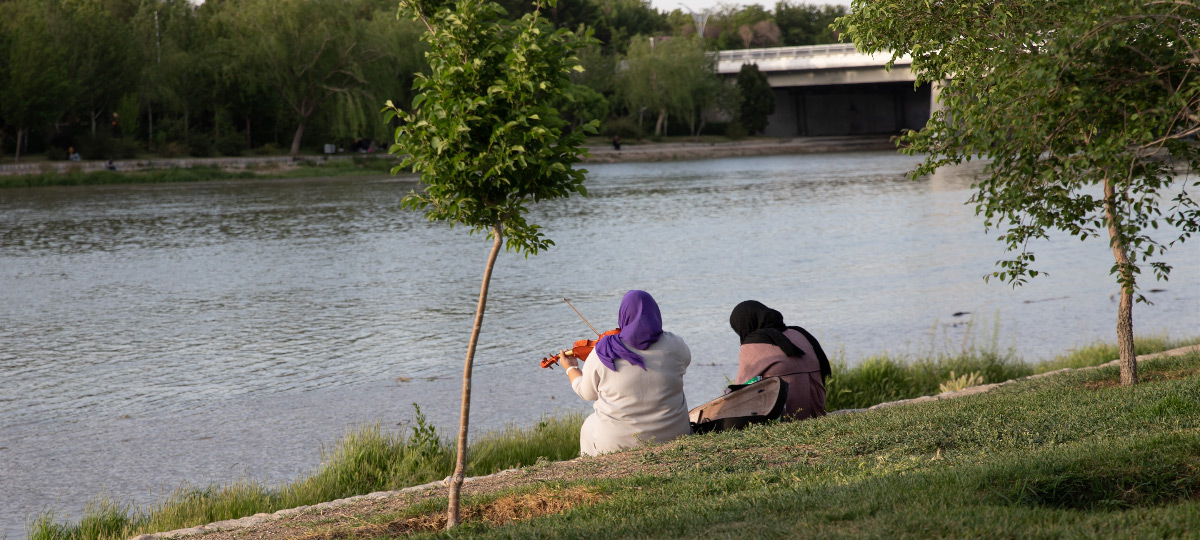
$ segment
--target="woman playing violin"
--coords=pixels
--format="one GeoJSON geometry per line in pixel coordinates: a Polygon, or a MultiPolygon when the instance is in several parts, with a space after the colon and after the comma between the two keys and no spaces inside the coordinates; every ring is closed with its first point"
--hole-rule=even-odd
{"type": "Polygon", "coordinates": [[[583,364],[565,350],[559,353],[558,360],[565,369],[573,390],[583,399],[594,403],[594,411],[582,425],[580,441],[582,455],[595,455],[638,447],[644,443],[663,442],[690,433],[688,410],[683,390],[683,376],[691,360],[690,350],[681,338],[663,330],[659,307],[649,293],[632,289],[623,297],[618,314],[619,334],[603,336],[583,364]]]}

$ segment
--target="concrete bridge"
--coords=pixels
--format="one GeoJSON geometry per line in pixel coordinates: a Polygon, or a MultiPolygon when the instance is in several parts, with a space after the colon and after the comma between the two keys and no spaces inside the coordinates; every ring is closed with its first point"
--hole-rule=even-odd
{"type": "Polygon", "coordinates": [[[883,134],[898,133],[904,129],[921,129],[929,119],[936,95],[927,84],[914,88],[915,76],[910,72],[911,57],[898,58],[890,71],[883,69],[891,55],[886,53],[870,55],[859,52],[853,44],[824,45],[721,51],[718,55],[717,70],[723,77],[736,77],[743,64],[755,64],[766,76],[775,93],[775,112],[770,118],[764,134],[779,137],[883,134]]]}

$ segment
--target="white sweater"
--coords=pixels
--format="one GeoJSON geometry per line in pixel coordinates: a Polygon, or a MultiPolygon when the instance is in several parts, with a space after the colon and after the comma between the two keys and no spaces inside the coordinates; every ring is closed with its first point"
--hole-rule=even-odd
{"type": "Polygon", "coordinates": [[[572,382],[572,389],[584,400],[594,402],[594,412],[585,420],[581,432],[581,455],[595,455],[637,447],[644,443],[663,442],[690,433],[687,405],[683,390],[683,376],[691,360],[690,350],[682,339],[670,332],[663,332],[660,338],[646,350],[634,350],[644,358],[646,370],[634,366],[624,359],[614,359],[615,372],[602,364],[594,351],[581,366],[582,375],[572,382]]]}

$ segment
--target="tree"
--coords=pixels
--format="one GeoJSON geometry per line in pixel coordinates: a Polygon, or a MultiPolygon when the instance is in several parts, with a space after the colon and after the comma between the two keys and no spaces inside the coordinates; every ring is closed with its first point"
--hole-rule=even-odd
{"type": "Polygon", "coordinates": [[[765,129],[768,116],[772,114],[775,108],[774,93],[766,77],[758,68],[756,64],[743,64],[737,76],[737,85],[740,95],[737,121],[741,123],[747,133],[752,135],[765,129]]]}
{"type": "Polygon", "coordinates": [[[646,36],[661,35],[670,29],[665,16],[654,8],[648,0],[606,0],[601,7],[601,17],[596,23],[596,35],[605,45],[605,49],[613,53],[624,54],[634,37],[641,35],[646,36]]]}
{"type": "MultiPolygon", "coordinates": [[[[731,4],[724,4],[710,18],[708,26],[720,29],[716,39],[717,47],[722,50],[749,48],[753,46],[762,46],[770,40],[769,36],[759,37],[755,32],[756,25],[765,21],[768,28],[773,22],[773,15],[761,5],[753,4],[739,7],[731,4]]],[[[779,28],[775,27],[774,32],[778,34],[779,28]]]]}
{"type": "Polygon", "coordinates": [[[449,496],[448,528],[458,525],[459,496],[465,470],[472,366],[484,314],[491,275],[501,245],[529,256],[553,245],[537,225],[526,220],[527,203],[585,193],[584,171],[572,168],[584,153],[584,131],[595,133],[595,120],[583,130],[566,131],[567,123],[551,105],[569,85],[568,71],[580,68],[573,52],[587,42],[565,29],[555,30],[537,9],[515,21],[505,20],[502,6],[483,0],[401,0],[401,13],[425,24],[430,75],[419,75],[415,85],[418,92],[407,112],[388,102],[387,119],[401,118],[390,152],[406,156],[396,171],[408,166],[420,174],[425,191],[411,193],[402,200],[406,208],[424,210],[429,220],[465,225],[472,233],[486,231],[493,243],[484,272],[473,327],[465,359],[456,464],[449,496]]]}
{"type": "Polygon", "coordinates": [[[70,25],[63,40],[70,51],[69,68],[75,90],[76,106],[89,118],[92,136],[96,136],[97,122],[116,107],[120,99],[137,87],[142,65],[141,50],[128,25],[114,16],[104,4],[97,0],[82,0],[67,4],[70,13],[70,25]]]}
{"type": "Polygon", "coordinates": [[[427,69],[424,54],[426,49],[420,38],[425,27],[414,21],[406,20],[396,21],[396,3],[389,1],[386,8],[376,13],[365,25],[365,42],[368,48],[380,53],[375,60],[364,65],[364,76],[369,83],[366,88],[367,95],[364,119],[354,137],[366,135],[376,140],[385,140],[391,135],[392,127],[380,122],[378,114],[379,104],[391,99],[397,102],[406,103],[411,101],[414,74],[427,69]]]}
{"type": "Polygon", "coordinates": [[[821,6],[801,3],[795,4],[787,0],[776,3],[775,20],[782,31],[782,43],[786,46],[797,46],[835,43],[839,40],[830,25],[839,17],[846,15],[846,9],[842,6],[827,5],[821,6]]]}
{"type": "Polygon", "coordinates": [[[66,72],[67,50],[54,38],[56,22],[60,22],[60,12],[49,4],[31,1],[18,1],[0,4],[0,26],[4,27],[7,44],[5,66],[0,71],[0,113],[16,130],[15,161],[19,161],[23,144],[32,128],[39,128],[51,123],[62,115],[72,94],[70,78],[66,72]]]}
{"type": "Polygon", "coordinates": [[[562,116],[568,123],[572,129],[580,128],[593,121],[601,121],[608,116],[609,104],[606,98],[600,93],[585,85],[577,84],[572,84],[565,89],[560,99],[555,102],[555,108],[559,110],[562,116]]]}
{"type": "Polygon", "coordinates": [[[625,68],[620,74],[619,89],[623,101],[634,111],[644,108],[657,115],[654,134],[665,135],[669,114],[680,115],[694,120],[698,108],[715,95],[715,58],[705,53],[701,38],[692,36],[671,38],[662,40],[638,39],[630,45],[625,68]]]}
{"type": "Polygon", "coordinates": [[[1200,183],[1193,179],[1184,180],[1180,194],[1166,201],[1183,169],[1200,170],[1200,147],[1195,140],[1200,124],[1200,6],[1189,1],[1002,0],[985,4],[912,0],[855,1],[851,15],[838,20],[863,52],[891,51],[892,55],[911,55],[918,82],[939,84],[952,76],[939,95],[945,109],[935,113],[923,131],[905,133],[900,140],[908,153],[924,153],[926,159],[912,174],[920,175],[979,156],[990,160],[984,177],[975,183],[971,201],[988,229],[997,228],[1012,258],[1000,261],[990,276],[1018,285],[1039,274],[1028,244],[1057,229],[1082,239],[1106,234],[1115,261],[1110,270],[1120,285],[1117,325],[1122,385],[1137,384],[1137,366],[1133,347],[1132,304],[1145,299],[1137,291],[1139,273],[1148,265],[1157,279],[1167,279],[1171,267],[1156,258],[1200,229],[1200,204],[1186,192],[1200,183]],[[1176,227],[1176,232],[1157,231],[1163,223],[1176,227]],[[1155,230],[1167,239],[1151,237],[1155,230]]]}
{"type": "Polygon", "coordinates": [[[186,142],[190,139],[192,120],[199,116],[206,104],[211,105],[212,88],[216,86],[217,74],[221,67],[232,68],[227,54],[217,48],[214,33],[213,14],[225,4],[207,3],[195,8],[186,0],[161,0],[143,4],[142,9],[133,21],[148,61],[144,62],[140,94],[144,97],[147,109],[148,141],[151,147],[167,141],[168,135],[186,142]],[[181,128],[171,130],[163,129],[171,122],[162,122],[166,112],[177,116],[182,120],[181,128]]]}
{"type": "Polygon", "coordinates": [[[277,92],[297,120],[290,148],[290,154],[298,155],[308,121],[322,108],[332,103],[353,109],[367,98],[363,65],[374,60],[380,53],[363,45],[363,25],[354,20],[352,11],[342,0],[230,0],[224,3],[222,24],[233,31],[222,46],[238,62],[238,72],[259,74],[267,86],[277,92]]]}

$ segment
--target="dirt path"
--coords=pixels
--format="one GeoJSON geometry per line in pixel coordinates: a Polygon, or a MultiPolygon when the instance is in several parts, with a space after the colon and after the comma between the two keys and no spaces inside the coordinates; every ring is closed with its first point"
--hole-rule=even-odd
{"type": "MultiPolygon", "coordinates": [[[[204,540],[273,540],[303,538],[345,537],[345,531],[379,521],[381,516],[391,515],[420,502],[446,497],[446,484],[441,481],[389,492],[380,492],[291,509],[168,532],[138,536],[132,540],[149,540],[175,538],[205,533],[204,540]]],[[[462,490],[465,496],[581,478],[610,478],[641,474],[665,474],[665,465],[648,465],[636,456],[647,453],[662,452],[666,445],[595,457],[586,457],[507,470],[487,476],[467,478],[462,490]]]]}

